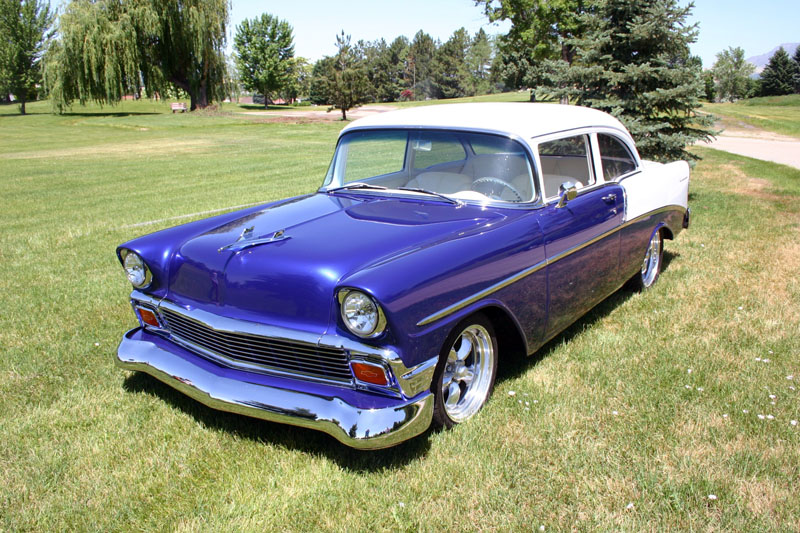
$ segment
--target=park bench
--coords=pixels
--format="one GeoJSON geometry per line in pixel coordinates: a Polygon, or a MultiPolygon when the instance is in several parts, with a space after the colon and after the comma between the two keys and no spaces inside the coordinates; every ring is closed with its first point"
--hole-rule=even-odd
{"type": "Polygon", "coordinates": [[[183,102],[174,102],[176,103],[171,103],[171,109],[174,114],[176,111],[185,112],[187,111],[187,107],[185,103],[183,102]]]}

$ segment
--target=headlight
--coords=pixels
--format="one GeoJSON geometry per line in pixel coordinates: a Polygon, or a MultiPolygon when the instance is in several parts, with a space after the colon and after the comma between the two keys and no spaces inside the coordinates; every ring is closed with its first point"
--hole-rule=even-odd
{"type": "Polygon", "coordinates": [[[139,255],[129,250],[123,250],[121,254],[123,258],[123,265],[127,275],[128,279],[135,288],[142,289],[147,288],[151,283],[152,279],[152,275],[148,267],[139,255]]]}
{"type": "Polygon", "coordinates": [[[344,322],[348,329],[354,334],[360,337],[366,338],[378,336],[384,331],[386,323],[382,310],[379,306],[371,297],[364,293],[356,290],[350,290],[346,289],[339,292],[339,296],[341,315],[344,322]]]}

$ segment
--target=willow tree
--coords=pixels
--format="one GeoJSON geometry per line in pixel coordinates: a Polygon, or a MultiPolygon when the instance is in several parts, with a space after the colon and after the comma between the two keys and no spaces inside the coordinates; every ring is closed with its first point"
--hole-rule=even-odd
{"type": "Polygon", "coordinates": [[[166,92],[173,85],[189,94],[192,110],[208,106],[211,101],[224,97],[226,65],[223,53],[228,15],[228,0],[72,0],[66,7],[59,24],[59,38],[51,49],[46,61],[45,80],[54,106],[59,112],[76,100],[83,104],[90,100],[106,103],[118,102],[125,94],[138,94],[142,87],[150,95],[166,92]]]}

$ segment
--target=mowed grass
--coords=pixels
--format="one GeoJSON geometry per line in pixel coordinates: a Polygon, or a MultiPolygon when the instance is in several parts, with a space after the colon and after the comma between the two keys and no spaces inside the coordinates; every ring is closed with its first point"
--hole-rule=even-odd
{"type": "Polygon", "coordinates": [[[112,364],[120,335],[135,324],[127,299],[130,288],[115,257],[114,246],[137,235],[201,217],[200,213],[314,191],[321,181],[341,123],[277,124],[229,114],[172,114],[142,101],[114,108],[77,110],[75,116],[17,115],[15,108],[0,108],[0,353],[0,530],[359,531],[559,530],[627,530],[796,531],[800,522],[800,427],[791,422],[800,419],[800,201],[800,171],[698,147],[703,159],[694,170],[691,187],[692,227],[666,246],[666,268],[654,289],[642,294],[618,292],[527,361],[502,361],[494,398],[477,417],[452,431],[426,434],[394,449],[372,452],[351,451],[323,434],[212,411],[146,376],[121,371],[112,364]]]}
{"type": "Polygon", "coordinates": [[[722,119],[721,127],[746,128],[758,128],[789,136],[800,137],[800,94],[782,96],[753,98],[731,103],[707,103],[702,106],[704,110],[716,115],[722,119]]]}

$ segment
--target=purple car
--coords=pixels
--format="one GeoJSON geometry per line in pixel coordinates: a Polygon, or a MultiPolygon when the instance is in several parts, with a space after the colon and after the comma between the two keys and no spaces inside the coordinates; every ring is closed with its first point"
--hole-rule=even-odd
{"type": "Polygon", "coordinates": [[[509,103],[440,105],[390,112],[355,121],[343,130],[321,188],[313,193],[193,222],[134,239],[116,250],[133,288],[131,303],[140,325],[125,334],[118,349],[118,363],[122,368],[145,372],[212,408],[323,431],[352,448],[386,448],[422,433],[432,425],[448,428],[474,417],[491,395],[498,367],[511,353],[532,353],[628,281],[642,290],[656,282],[661,269],[663,244],[689,225],[688,195],[689,167],[684,161],[666,164],[641,161],[631,136],[617,119],[596,110],[572,106],[509,103]]]}

